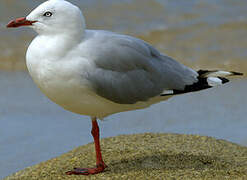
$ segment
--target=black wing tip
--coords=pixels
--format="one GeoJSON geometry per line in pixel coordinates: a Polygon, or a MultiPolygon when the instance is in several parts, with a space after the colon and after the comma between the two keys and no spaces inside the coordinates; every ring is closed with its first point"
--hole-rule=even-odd
{"type": "Polygon", "coordinates": [[[211,71],[207,70],[203,70],[201,69],[196,72],[200,75],[198,76],[200,76],[211,71]]]}
{"type": "Polygon", "coordinates": [[[244,74],[245,73],[231,71],[232,74],[235,75],[243,76],[244,74]]]}
{"type": "MultiPolygon", "coordinates": [[[[166,96],[177,95],[192,92],[194,92],[206,89],[211,88],[217,85],[210,85],[208,81],[208,79],[211,77],[204,77],[205,74],[210,73],[216,72],[219,70],[201,70],[203,69],[199,70],[196,72],[200,75],[196,78],[198,78],[198,82],[194,83],[195,84],[185,86],[184,90],[173,90],[173,93],[171,94],[162,94],[159,96],[166,96]]],[[[216,78],[221,79],[221,84],[224,84],[230,82],[230,80],[224,77],[218,77],[220,76],[214,78],[216,78]]],[[[235,75],[242,76],[245,74],[238,72],[230,71],[231,74],[232,72],[232,76],[235,75]]]]}
{"type": "Polygon", "coordinates": [[[210,77],[201,77],[199,75],[198,79],[198,82],[195,83],[191,85],[186,85],[184,89],[185,90],[173,90],[173,94],[164,94],[160,96],[177,95],[187,93],[199,91],[207,89],[214,87],[218,85],[220,85],[230,82],[229,79],[222,77],[214,77],[217,79],[222,81],[220,82],[216,82],[218,81],[214,82],[217,84],[210,84],[208,81],[210,77]]]}
{"type": "Polygon", "coordinates": [[[216,77],[218,78],[222,81],[222,85],[223,84],[230,82],[230,80],[226,78],[222,77],[216,77]]]}

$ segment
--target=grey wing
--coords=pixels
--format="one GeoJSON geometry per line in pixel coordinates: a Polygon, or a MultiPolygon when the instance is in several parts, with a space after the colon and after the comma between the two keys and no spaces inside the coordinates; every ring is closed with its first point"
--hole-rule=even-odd
{"type": "Polygon", "coordinates": [[[174,90],[172,89],[183,90],[187,84],[188,85],[192,84],[197,81],[198,74],[193,70],[181,64],[167,56],[161,54],[154,48],[152,46],[141,40],[128,36],[113,34],[108,34],[101,40],[106,39],[102,45],[99,41],[96,46],[95,42],[93,47],[97,50],[92,57],[95,67],[94,71],[89,71],[87,77],[96,93],[100,96],[119,104],[133,104],[139,101],[146,101],[150,98],[160,95],[164,90],[174,90]]]}

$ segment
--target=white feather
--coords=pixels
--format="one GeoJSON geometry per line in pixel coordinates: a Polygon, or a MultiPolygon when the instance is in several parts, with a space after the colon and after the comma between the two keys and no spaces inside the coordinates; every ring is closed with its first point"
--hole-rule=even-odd
{"type": "Polygon", "coordinates": [[[221,85],[223,84],[221,79],[220,79],[216,77],[210,77],[208,78],[207,79],[208,85],[212,86],[212,87],[216,86],[221,85]]]}
{"type": "Polygon", "coordinates": [[[225,71],[214,71],[216,72],[211,72],[205,75],[205,77],[223,77],[233,75],[233,73],[225,71]]]}
{"type": "Polygon", "coordinates": [[[162,93],[162,95],[170,95],[174,94],[174,91],[172,90],[164,90],[162,93]]]}

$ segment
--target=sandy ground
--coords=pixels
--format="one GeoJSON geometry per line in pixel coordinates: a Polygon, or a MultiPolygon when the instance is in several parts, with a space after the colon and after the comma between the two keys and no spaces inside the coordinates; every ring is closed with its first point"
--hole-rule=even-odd
{"type": "MultiPolygon", "coordinates": [[[[107,170],[103,173],[89,177],[91,179],[149,179],[151,178],[158,179],[226,179],[247,178],[247,148],[222,140],[217,140],[213,138],[191,135],[165,134],[149,134],[127,135],[123,135],[115,137],[103,139],[101,143],[103,156],[108,166],[107,170]]],[[[51,180],[56,179],[88,179],[88,177],[82,176],[69,176],[65,175],[66,171],[70,170],[74,167],[83,167],[94,166],[95,161],[94,146],[91,142],[90,144],[79,147],[61,156],[36,165],[25,169],[6,178],[3,180],[26,180],[47,179],[51,180]]]]}

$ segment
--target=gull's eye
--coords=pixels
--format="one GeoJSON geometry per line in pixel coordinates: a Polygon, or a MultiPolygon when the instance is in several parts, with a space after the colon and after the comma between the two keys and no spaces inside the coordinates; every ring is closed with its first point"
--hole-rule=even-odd
{"type": "Polygon", "coordinates": [[[52,15],[52,13],[50,12],[45,12],[43,16],[47,17],[51,17],[52,15]]]}

